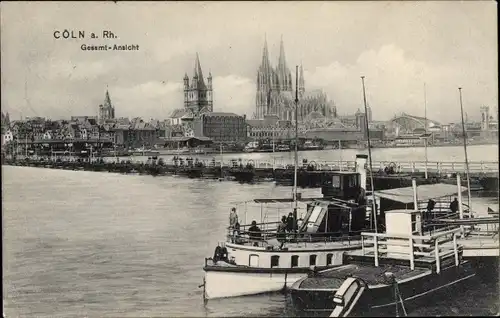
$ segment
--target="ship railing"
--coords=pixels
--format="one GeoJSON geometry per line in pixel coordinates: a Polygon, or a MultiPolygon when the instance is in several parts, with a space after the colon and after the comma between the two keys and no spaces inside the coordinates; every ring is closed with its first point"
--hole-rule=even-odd
{"type": "Polygon", "coordinates": [[[441,264],[444,259],[454,256],[455,260],[455,265],[459,266],[459,254],[463,247],[457,243],[457,237],[460,235],[461,229],[457,227],[453,229],[437,232],[431,235],[410,235],[361,232],[362,255],[373,255],[375,266],[379,266],[380,258],[389,258],[408,259],[412,271],[415,267],[415,260],[420,258],[431,259],[435,261],[436,271],[439,274],[441,270],[441,264]],[[452,248],[443,245],[453,241],[452,248]]]}
{"type": "Polygon", "coordinates": [[[480,220],[483,218],[475,218],[473,225],[465,225],[464,227],[468,229],[467,236],[476,237],[484,237],[493,238],[499,236],[499,222],[495,222],[483,220],[480,220]]]}
{"type": "MultiPolygon", "coordinates": [[[[278,233],[276,228],[270,228],[260,231],[260,237],[252,237],[251,231],[239,229],[241,230],[230,229],[227,236],[228,241],[239,244],[248,244],[265,247],[277,244],[274,240],[285,243],[303,243],[306,247],[308,243],[311,244],[338,242],[349,245],[354,242],[359,242],[361,238],[361,233],[367,231],[352,231],[320,232],[313,233],[301,232],[290,232],[278,233]]],[[[271,222],[275,224],[280,222],[271,222]]]]}

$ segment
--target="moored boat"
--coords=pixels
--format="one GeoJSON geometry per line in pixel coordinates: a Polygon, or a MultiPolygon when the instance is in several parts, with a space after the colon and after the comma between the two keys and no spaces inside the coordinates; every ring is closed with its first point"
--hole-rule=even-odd
{"type": "MultiPolygon", "coordinates": [[[[429,218],[426,210],[418,209],[418,201],[429,199],[432,193],[426,190],[419,194],[414,182],[413,204],[385,211],[385,221],[386,233],[361,233],[363,249],[349,252],[344,255],[344,265],[336,268],[310,272],[309,277],[300,279],[291,286],[290,296],[293,304],[299,314],[336,317],[363,315],[387,315],[386,309],[397,305],[404,310],[409,303],[418,300],[424,300],[426,296],[475,276],[475,271],[468,260],[462,260],[463,248],[459,241],[459,237],[463,232],[459,226],[449,226],[438,228],[426,229],[426,222],[429,218]],[[367,242],[372,246],[366,247],[367,242]]],[[[399,202],[406,203],[408,194],[403,189],[399,202]]],[[[395,199],[395,193],[377,193],[382,197],[395,199]]],[[[437,196],[439,191],[436,185],[425,185],[423,189],[432,187],[437,196]]],[[[464,187],[457,188],[457,192],[464,192],[464,187]]],[[[441,185],[445,190],[450,185],[441,185]]]]}
{"type": "MultiPolygon", "coordinates": [[[[239,296],[280,291],[290,286],[298,279],[305,276],[311,266],[326,268],[341,265],[344,251],[361,249],[360,232],[372,229],[371,211],[366,204],[366,198],[363,194],[366,183],[365,174],[357,172],[339,172],[336,196],[327,198],[296,198],[301,202],[306,204],[306,214],[300,223],[296,212],[289,208],[277,207],[290,216],[292,224],[287,234],[278,230],[279,222],[256,222],[252,226],[262,227],[260,238],[253,236],[251,225],[242,225],[237,229],[231,228],[226,241],[219,243],[215,249],[213,257],[205,259],[204,297],[208,299],[239,296]]],[[[279,204],[294,203],[293,199],[286,198],[278,199],[257,199],[252,202],[259,204],[279,204]]],[[[357,158],[357,170],[365,169],[366,157],[362,155],[357,158]]]]}

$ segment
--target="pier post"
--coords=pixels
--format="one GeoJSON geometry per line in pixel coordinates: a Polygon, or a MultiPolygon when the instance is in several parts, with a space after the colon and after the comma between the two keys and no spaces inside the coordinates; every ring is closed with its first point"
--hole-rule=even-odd
{"type": "Polygon", "coordinates": [[[418,211],[418,201],[417,186],[416,179],[414,178],[412,178],[413,197],[414,209],[414,211],[418,211]]]}
{"type": "Polygon", "coordinates": [[[410,237],[409,239],[410,257],[410,269],[413,270],[414,270],[414,245],[413,238],[410,237]]]}
{"type": "Polygon", "coordinates": [[[379,266],[378,251],[378,238],[375,234],[374,239],[374,252],[375,266],[377,267],[379,266]]]}
{"type": "Polygon", "coordinates": [[[362,253],[363,257],[365,254],[365,250],[364,241],[364,237],[365,236],[361,235],[361,239],[362,253]]]}
{"type": "Polygon", "coordinates": [[[457,244],[457,237],[456,233],[453,233],[453,245],[454,249],[455,263],[457,267],[459,264],[459,258],[457,244]]]}
{"type": "MultiPolygon", "coordinates": [[[[459,211],[459,219],[463,219],[463,208],[462,197],[461,182],[461,178],[459,173],[457,173],[457,188],[459,211]]],[[[462,225],[460,226],[461,232],[461,237],[463,237],[464,233],[464,226],[462,225]]]]}
{"type": "Polygon", "coordinates": [[[415,171],[415,162],[412,162],[411,165],[411,170],[413,174],[415,171]]]}
{"type": "Polygon", "coordinates": [[[438,239],[436,238],[434,242],[435,247],[434,251],[435,253],[436,267],[436,271],[439,275],[440,271],[440,257],[439,252],[438,239]]]}

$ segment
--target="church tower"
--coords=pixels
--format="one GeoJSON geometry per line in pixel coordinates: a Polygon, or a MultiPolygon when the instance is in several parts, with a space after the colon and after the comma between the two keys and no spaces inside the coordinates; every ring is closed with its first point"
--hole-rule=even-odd
{"type": "Polygon", "coordinates": [[[213,112],[213,97],[212,76],[210,72],[205,85],[205,83],[198,53],[197,52],[195,62],[193,75],[190,82],[189,78],[186,73],[183,80],[184,84],[184,108],[196,115],[203,111],[213,112]]]}
{"type": "Polygon", "coordinates": [[[292,79],[291,73],[286,64],[286,60],[284,46],[283,39],[281,36],[280,47],[280,51],[277,70],[279,86],[279,91],[291,91],[293,90],[292,79]]]}
{"type": "Polygon", "coordinates": [[[258,69],[257,74],[257,81],[256,104],[256,111],[253,117],[260,119],[264,117],[268,112],[268,107],[270,107],[270,97],[271,91],[273,87],[274,81],[274,72],[272,68],[270,63],[268,50],[267,43],[267,39],[265,39],[261,64],[258,69]]]}
{"type": "Polygon", "coordinates": [[[104,104],[99,105],[99,111],[98,122],[101,124],[105,122],[106,120],[110,120],[115,119],[115,109],[111,102],[109,92],[110,91],[106,90],[104,104]]]}

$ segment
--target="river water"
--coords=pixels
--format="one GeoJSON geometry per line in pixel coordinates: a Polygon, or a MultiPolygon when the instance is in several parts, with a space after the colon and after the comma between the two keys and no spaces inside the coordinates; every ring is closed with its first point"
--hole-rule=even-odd
{"type": "MultiPolygon", "coordinates": [[[[272,183],[242,184],[209,180],[196,180],[172,176],[159,177],[93,172],[2,166],[2,182],[4,310],[7,317],[104,317],[239,316],[285,316],[290,313],[290,307],[284,295],[276,294],[216,300],[203,303],[201,285],[203,274],[202,268],[204,258],[212,255],[217,242],[224,239],[231,201],[243,201],[259,197],[290,197],[291,187],[276,186],[272,183]]],[[[468,282],[464,289],[455,289],[446,297],[425,307],[411,311],[409,315],[490,315],[498,312],[498,273],[493,271],[486,274],[487,279],[475,279],[468,282]]],[[[374,160],[392,159],[415,160],[424,149],[374,149],[374,160]]],[[[469,147],[471,160],[498,160],[498,146],[469,147]]],[[[460,160],[460,149],[451,148],[429,148],[429,160],[460,160]]],[[[479,196],[472,199],[474,209],[486,211],[487,206],[495,207],[499,204],[496,196],[479,196]]],[[[331,150],[306,153],[309,160],[334,160],[331,150]]],[[[304,196],[320,195],[320,189],[301,189],[304,196]]],[[[259,217],[257,209],[248,209],[248,220],[259,217]]],[[[350,156],[346,150],[344,157],[350,156]]]]}
{"type": "MultiPolygon", "coordinates": [[[[402,161],[425,161],[425,147],[416,147],[414,148],[376,148],[372,149],[372,157],[373,161],[395,162],[402,161]]],[[[368,149],[329,149],[331,150],[313,151],[298,151],[298,158],[300,163],[304,159],[312,160],[317,162],[348,161],[354,161],[356,154],[368,154],[368,149]]],[[[232,159],[241,159],[244,161],[251,160],[258,161],[258,160],[271,162],[273,158],[277,161],[281,161],[293,163],[294,157],[294,152],[278,152],[274,153],[232,153],[222,154],[223,161],[228,161],[232,159]]],[[[427,154],[428,161],[448,161],[465,162],[464,147],[455,146],[451,147],[427,147],[427,154]]],[[[476,145],[467,147],[468,153],[468,160],[478,162],[487,162],[498,161],[498,145],[476,145]]],[[[215,158],[218,162],[221,158],[221,154],[209,154],[211,155],[199,156],[189,155],[189,157],[204,159],[210,159],[215,158]]],[[[147,160],[148,156],[136,156],[134,157],[122,157],[121,159],[137,161],[143,161],[147,160]]],[[[174,157],[173,155],[163,155],[162,157],[168,160],[174,157]]]]}

